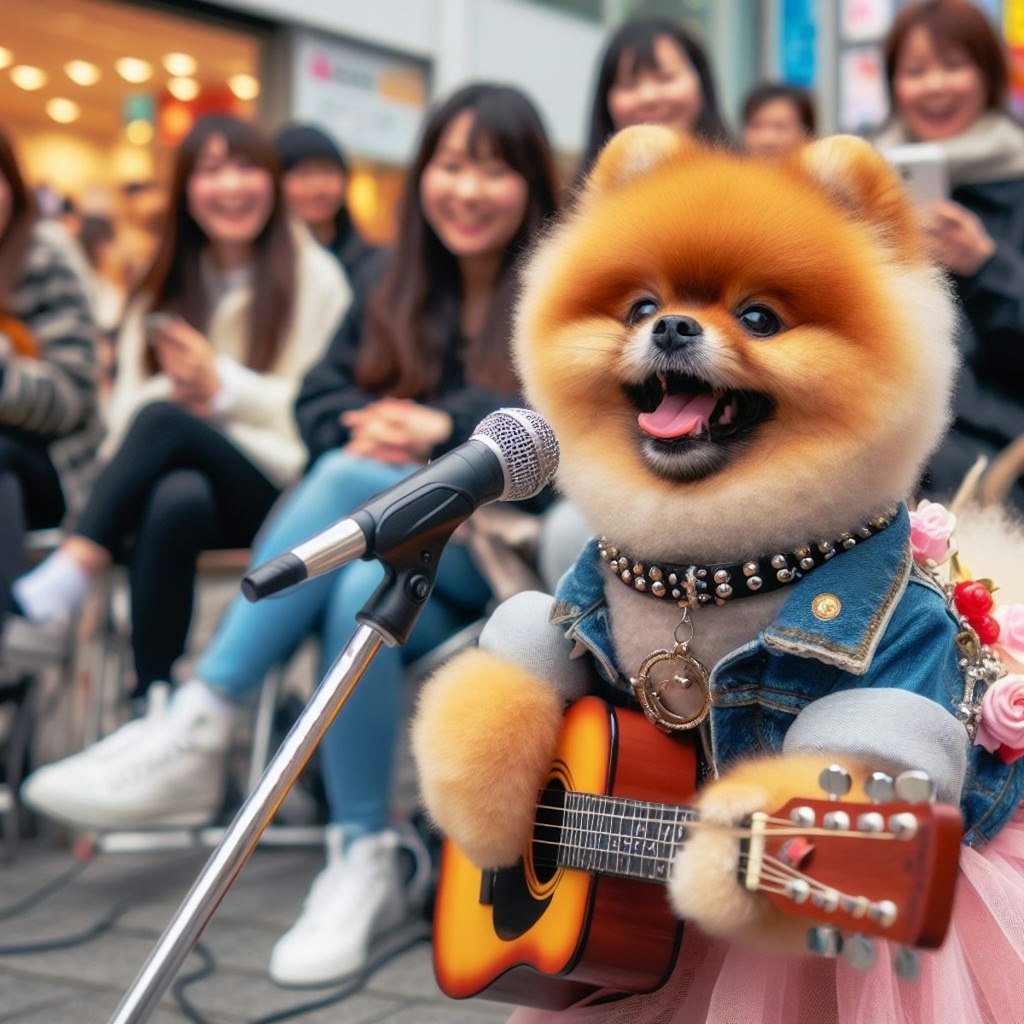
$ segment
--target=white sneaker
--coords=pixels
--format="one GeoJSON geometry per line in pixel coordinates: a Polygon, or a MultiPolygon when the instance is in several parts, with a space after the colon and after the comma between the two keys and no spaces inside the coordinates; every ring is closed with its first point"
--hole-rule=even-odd
{"type": "Polygon", "coordinates": [[[23,783],[20,797],[29,808],[74,827],[100,830],[145,827],[197,827],[210,822],[222,803],[226,778],[226,761],[232,726],[231,719],[176,702],[166,705],[154,700],[146,717],[130,722],[84,751],[34,771],[23,783]]]}
{"type": "Polygon", "coordinates": [[[366,965],[373,939],[403,922],[407,910],[405,889],[399,862],[400,839],[394,831],[387,830],[363,836],[353,841],[347,852],[343,853],[342,827],[328,826],[326,840],[328,864],[314,880],[297,923],[275,944],[269,966],[270,980],[284,986],[311,986],[331,984],[359,971],[366,965]]]}

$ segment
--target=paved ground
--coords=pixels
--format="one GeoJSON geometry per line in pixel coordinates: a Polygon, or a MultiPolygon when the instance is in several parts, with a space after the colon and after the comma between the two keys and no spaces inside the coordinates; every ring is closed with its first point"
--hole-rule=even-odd
{"type": "MultiPolygon", "coordinates": [[[[63,873],[74,863],[69,853],[48,842],[37,841],[23,848],[14,864],[0,864],[0,1024],[105,1024],[204,862],[206,853],[102,853],[65,887],[28,911],[11,916],[4,909],[63,873]],[[11,955],[11,947],[37,945],[88,931],[121,904],[126,909],[112,926],[91,940],[74,946],[11,955]]],[[[230,891],[201,942],[215,962],[212,973],[184,986],[184,995],[199,1013],[191,1016],[169,992],[151,1019],[154,1024],[191,1020],[219,1024],[279,1020],[281,1015],[339,990],[289,991],[272,985],[264,972],[273,941],[293,922],[312,877],[322,864],[321,854],[311,849],[261,849],[254,855],[230,891]]],[[[290,1018],[310,1024],[497,1024],[507,1019],[509,1008],[488,1001],[454,1002],[441,995],[433,979],[428,942],[415,940],[427,934],[424,922],[414,921],[393,935],[384,952],[412,941],[416,944],[374,972],[361,990],[333,1006],[302,1011],[290,1018]]],[[[194,953],[179,975],[179,982],[205,965],[194,953]]]]}

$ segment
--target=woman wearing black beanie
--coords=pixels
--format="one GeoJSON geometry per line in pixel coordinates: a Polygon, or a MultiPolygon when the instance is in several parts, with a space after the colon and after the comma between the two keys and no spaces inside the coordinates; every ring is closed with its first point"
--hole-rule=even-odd
{"type": "Polygon", "coordinates": [[[372,275],[376,257],[380,250],[366,243],[351,220],[346,203],[349,166],[345,154],[335,141],[319,128],[306,124],[289,124],[278,133],[275,143],[282,168],[284,194],[291,213],[304,222],[316,239],[339,260],[356,292],[362,278],[368,273],[372,275]]]}

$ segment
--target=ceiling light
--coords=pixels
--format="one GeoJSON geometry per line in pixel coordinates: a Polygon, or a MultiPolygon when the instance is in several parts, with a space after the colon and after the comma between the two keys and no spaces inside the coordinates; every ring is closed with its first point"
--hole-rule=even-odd
{"type": "Polygon", "coordinates": [[[200,91],[200,85],[195,79],[184,77],[176,77],[168,80],[167,84],[167,88],[171,95],[180,101],[187,102],[196,98],[200,91]]]}
{"type": "Polygon", "coordinates": [[[162,62],[168,73],[174,77],[188,77],[195,74],[197,67],[197,62],[195,58],[188,54],[180,52],[172,52],[164,55],[162,62]]]}
{"type": "Polygon", "coordinates": [[[28,65],[17,65],[11,68],[10,75],[13,83],[18,87],[27,91],[33,91],[41,88],[47,83],[47,75],[42,69],[28,65]]]}
{"type": "Polygon", "coordinates": [[[8,67],[13,63],[14,57],[12,51],[4,47],[0,47],[0,69],[8,67]]]}
{"type": "Polygon", "coordinates": [[[132,57],[122,57],[115,62],[115,68],[120,76],[125,80],[134,84],[142,83],[150,79],[153,73],[152,65],[144,60],[132,57]]]}
{"type": "Polygon", "coordinates": [[[83,60],[71,60],[64,65],[64,71],[68,78],[76,84],[85,87],[95,84],[100,78],[100,69],[93,63],[83,60]]]}
{"type": "Polygon", "coordinates": [[[55,121],[61,124],[68,124],[77,120],[80,115],[80,105],[69,99],[57,97],[49,99],[45,105],[46,113],[55,121]]]}
{"type": "Polygon", "coordinates": [[[229,87],[236,97],[242,100],[253,100],[260,94],[260,85],[257,79],[250,74],[240,73],[231,76],[228,80],[229,87]]]}
{"type": "Polygon", "coordinates": [[[142,146],[151,142],[154,135],[154,130],[153,126],[149,121],[138,119],[128,123],[125,128],[125,134],[129,141],[136,145],[142,146]]]}

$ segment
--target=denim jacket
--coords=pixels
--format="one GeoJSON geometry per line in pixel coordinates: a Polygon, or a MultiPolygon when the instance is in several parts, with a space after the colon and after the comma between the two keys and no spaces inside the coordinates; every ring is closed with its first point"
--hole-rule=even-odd
{"type": "MultiPolygon", "coordinates": [[[[940,704],[953,715],[965,696],[955,640],[959,627],[938,587],[914,565],[909,541],[910,523],[905,506],[885,531],[798,578],[777,617],[755,640],[723,658],[710,673],[712,703],[705,737],[713,763],[720,770],[742,756],[781,752],[784,736],[799,712],[817,698],[844,689],[873,687],[909,690],[940,704]],[[842,607],[835,618],[823,620],[812,613],[812,601],[820,594],[836,595],[842,607]]],[[[616,661],[604,591],[605,578],[596,544],[590,543],[559,584],[550,620],[591,653],[600,679],[620,693],[629,690],[628,678],[616,661]]],[[[971,749],[961,801],[967,841],[979,846],[991,839],[1015,812],[1024,791],[1023,761],[1009,765],[976,744],[971,749]]]]}

